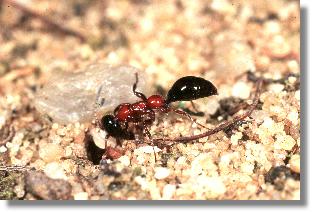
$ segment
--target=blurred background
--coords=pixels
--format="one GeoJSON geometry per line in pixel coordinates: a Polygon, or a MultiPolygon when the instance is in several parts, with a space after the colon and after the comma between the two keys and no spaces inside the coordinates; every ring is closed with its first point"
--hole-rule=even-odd
{"type": "MultiPolygon", "coordinates": [[[[248,70],[268,72],[272,75],[280,75],[286,72],[298,72],[299,48],[299,34],[300,28],[299,1],[285,0],[264,1],[224,0],[185,1],[181,0],[164,1],[138,0],[99,1],[93,0],[62,1],[22,0],[2,0],[0,6],[0,78],[15,69],[25,68],[35,70],[39,74],[55,69],[62,69],[71,70],[96,61],[102,61],[112,64],[128,64],[145,70],[152,75],[157,83],[164,87],[174,82],[176,78],[187,74],[192,75],[203,75],[214,81],[231,80],[248,70]]],[[[36,83],[36,79],[32,79],[32,84],[36,83]]]]}

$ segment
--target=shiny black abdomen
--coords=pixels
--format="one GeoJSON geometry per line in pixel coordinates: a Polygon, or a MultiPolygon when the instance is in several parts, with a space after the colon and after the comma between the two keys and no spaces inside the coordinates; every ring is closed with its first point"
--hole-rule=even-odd
{"type": "Polygon", "coordinates": [[[172,102],[179,101],[188,101],[197,99],[210,96],[213,95],[217,95],[217,88],[209,81],[199,77],[189,76],[185,76],[187,77],[183,77],[176,81],[168,92],[166,101],[168,104],[172,102]]]}

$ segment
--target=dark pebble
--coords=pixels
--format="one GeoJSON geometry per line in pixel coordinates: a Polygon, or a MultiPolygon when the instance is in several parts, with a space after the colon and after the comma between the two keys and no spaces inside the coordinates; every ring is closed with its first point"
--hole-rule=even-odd
{"type": "Polygon", "coordinates": [[[71,198],[71,192],[72,188],[70,184],[64,180],[58,179],[52,179],[45,175],[44,173],[36,171],[31,171],[26,174],[26,190],[37,198],[45,200],[66,200],[71,198]]]}
{"type": "Polygon", "coordinates": [[[284,188],[285,182],[287,178],[292,178],[296,180],[300,180],[300,174],[293,172],[288,167],[284,166],[279,166],[275,167],[272,167],[269,171],[265,176],[265,181],[274,185],[276,190],[283,190],[284,188]]]}

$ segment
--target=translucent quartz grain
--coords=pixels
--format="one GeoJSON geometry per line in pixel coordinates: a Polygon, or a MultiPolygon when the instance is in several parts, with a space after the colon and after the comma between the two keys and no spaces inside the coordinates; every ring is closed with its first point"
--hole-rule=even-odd
{"type": "Polygon", "coordinates": [[[115,67],[102,63],[90,65],[84,69],[73,72],[59,72],[53,73],[53,75],[43,88],[39,89],[35,98],[35,107],[40,113],[45,114],[52,118],[53,122],[57,122],[63,124],[78,122],[89,122],[94,118],[94,114],[102,114],[114,110],[115,107],[121,103],[134,102],[139,99],[132,93],[132,87],[135,81],[135,73],[137,72],[139,76],[138,90],[147,95],[149,94],[150,87],[147,82],[147,76],[140,70],[130,66],[119,66],[115,67]],[[103,104],[100,107],[97,103],[95,99],[104,100],[103,104]]]}

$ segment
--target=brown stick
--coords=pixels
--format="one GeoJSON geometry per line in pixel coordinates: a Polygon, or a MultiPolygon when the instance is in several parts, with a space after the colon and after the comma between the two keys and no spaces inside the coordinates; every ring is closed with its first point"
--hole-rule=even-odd
{"type": "MultiPolygon", "coordinates": [[[[185,143],[209,136],[225,129],[238,122],[243,120],[249,116],[251,115],[251,114],[258,104],[260,96],[262,86],[263,82],[263,79],[259,79],[256,84],[256,88],[255,95],[253,101],[253,102],[250,106],[248,111],[245,113],[241,115],[235,116],[232,120],[222,123],[213,129],[205,132],[204,133],[192,136],[181,137],[172,139],[168,138],[163,139],[165,138],[154,139],[154,141],[156,141],[160,143],[166,141],[168,141],[174,143],[174,142],[185,143]]],[[[166,145],[171,145],[167,143],[166,145]]]]}
{"type": "Polygon", "coordinates": [[[59,31],[64,34],[76,37],[82,42],[86,42],[87,41],[86,37],[79,32],[62,25],[37,12],[32,10],[13,0],[1,0],[4,2],[19,10],[20,10],[27,15],[34,18],[37,18],[46,24],[55,29],[59,31]]]}

